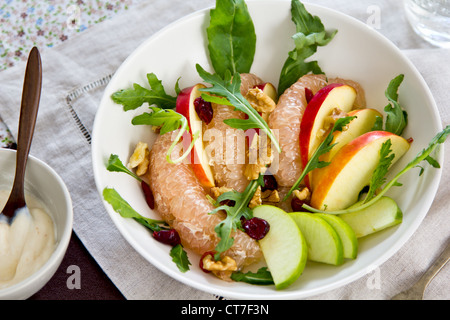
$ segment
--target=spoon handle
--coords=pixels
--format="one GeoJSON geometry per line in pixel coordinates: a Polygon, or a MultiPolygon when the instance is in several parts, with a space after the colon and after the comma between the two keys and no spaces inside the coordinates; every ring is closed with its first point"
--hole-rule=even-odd
{"type": "MultiPolygon", "coordinates": [[[[24,185],[25,170],[35,126],[40,98],[42,83],[42,68],[40,54],[37,48],[33,47],[29,55],[26,68],[23,89],[18,132],[16,169],[13,188],[11,192],[10,199],[16,199],[18,202],[15,207],[19,208],[25,206],[24,185]]],[[[14,204],[8,202],[3,210],[4,215],[14,214],[14,204]]]]}

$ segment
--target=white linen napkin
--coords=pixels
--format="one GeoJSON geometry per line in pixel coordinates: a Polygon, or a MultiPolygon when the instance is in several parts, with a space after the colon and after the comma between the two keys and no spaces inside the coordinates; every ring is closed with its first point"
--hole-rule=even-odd
{"type": "MultiPolygon", "coordinates": [[[[142,42],[158,30],[179,18],[199,9],[214,6],[214,0],[197,0],[188,2],[181,0],[154,0],[142,4],[110,20],[104,21],[57,47],[41,50],[43,65],[43,82],[41,102],[31,154],[45,161],[59,173],[67,184],[73,199],[74,209],[74,231],[104,271],[127,299],[218,299],[215,295],[193,289],[165,275],[145,260],[130,246],[113,225],[105,210],[97,193],[92,172],[90,140],[94,118],[102,93],[111,76],[129,54],[142,42]]],[[[395,255],[378,268],[382,283],[379,288],[367,284],[372,279],[370,274],[344,287],[310,298],[315,299],[388,299],[417,280],[441,251],[450,234],[447,211],[450,175],[449,168],[444,168],[441,185],[432,208],[415,234],[395,255]]],[[[431,47],[412,33],[403,17],[398,1],[378,1],[377,5],[381,13],[380,23],[373,25],[400,47],[418,68],[431,88],[439,108],[444,125],[450,123],[450,117],[448,108],[450,75],[450,51],[431,47]]],[[[11,130],[16,137],[23,77],[25,64],[0,72],[0,115],[11,130]]],[[[313,2],[343,11],[367,23],[371,16],[368,7],[372,5],[371,1],[340,1],[325,0],[313,2]]],[[[450,271],[444,269],[431,284],[425,295],[426,299],[449,299],[450,271]]],[[[450,144],[446,142],[445,159],[450,157],[450,144]]]]}

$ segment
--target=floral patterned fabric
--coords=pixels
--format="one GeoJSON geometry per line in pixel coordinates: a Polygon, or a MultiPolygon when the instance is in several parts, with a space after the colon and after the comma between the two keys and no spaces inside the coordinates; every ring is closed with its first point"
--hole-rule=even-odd
{"type": "MultiPolygon", "coordinates": [[[[34,45],[42,50],[56,46],[66,41],[90,27],[126,10],[132,5],[144,0],[112,0],[108,1],[96,0],[47,0],[43,1],[31,0],[3,0],[0,5],[0,71],[12,67],[18,62],[27,60],[29,52],[34,45]]],[[[1,105],[0,108],[0,147],[15,147],[14,140],[8,129],[1,120],[1,105]]]]}

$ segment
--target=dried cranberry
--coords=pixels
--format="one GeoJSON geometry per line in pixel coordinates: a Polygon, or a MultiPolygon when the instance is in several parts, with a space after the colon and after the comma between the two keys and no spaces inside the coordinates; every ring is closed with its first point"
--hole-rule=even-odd
{"type": "Polygon", "coordinates": [[[181,241],[178,232],[174,229],[171,229],[167,230],[153,231],[153,237],[158,241],[162,243],[167,244],[173,246],[175,246],[181,243],[181,241]]]}
{"type": "Polygon", "coordinates": [[[141,180],[141,185],[145,198],[146,201],[148,205],[151,209],[154,209],[154,197],[149,185],[146,182],[142,181],[141,180]]]}
{"type": "Polygon", "coordinates": [[[203,266],[203,262],[204,258],[208,256],[209,254],[214,260],[215,252],[213,251],[208,251],[204,253],[201,257],[199,262],[199,266],[202,271],[206,273],[210,273],[212,271],[204,269],[203,266]]]}
{"type": "Polygon", "coordinates": [[[213,117],[213,110],[210,102],[205,101],[202,97],[199,97],[194,100],[194,104],[195,110],[200,119],[208,125],[211,121],[213,117]]]}
{"type": "Polygon", "coordinates": [[[302,207],[306,202],[296,197],[293,197],[291,201],[291,205],[292,209],[294,212],[298,212],[305,211],[302,207]]]}
{"type": "Polygon", "coordinates": [[[264,186],[260,188],[262,191],[271,190],[275,190],[279,187],[278,186],[277,182],[274,176],[270,174],[266,174],[263,176],[264,186]]]}
{"type": "Polygon", "coordinates": [[[305,88],[305,96],[307,103],[309,103],[313,97],[314,95],[312,91],[308,88],[305,88]]]}
{"type": "Polygon", "coordinates": [[[222,201],[221,200],[220,205],[226,205],[232,207],[234,207],[236,203],[234,200],[231,200],[227,199],[222,201]]]}
{"type": "Polygon", "coordinates": [[[242,225],[242,226],[245,231],[250,237],[254,239],[259,240],[263,239],[270,229],[270,227],[269,223],[265,220],[260,218],[254,217],[250,219],[245,221],[242,225]]]}

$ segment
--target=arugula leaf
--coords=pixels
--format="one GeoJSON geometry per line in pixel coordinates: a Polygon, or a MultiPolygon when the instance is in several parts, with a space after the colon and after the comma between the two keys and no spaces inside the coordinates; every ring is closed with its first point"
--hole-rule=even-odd
{"type": "Polygon", "coordinates": [[[375,194],[376,190],[382,186],[386,181],[386,175],[390,167],[395,156],[391,149],[392,143],[390,139],[383,143],[380,149],[380,159],[378,164],[374,171],[369,185],[369,189],[364,201],[365,202],[369,201],[375,194]]]}
{"type": "Polygon", "coordinates": [[[170,256],[172,257],[172,261],[176,264],[179,270],[184,273],[190,270],[189,265],[191,265],[186,252],[184,250],[181,244],[178,244],[172,248],[170,252],[170,256]]]}
{"type": "Polygon", "coordinates": [[[112,154],[111,154],[106,167],[107,170],[113,172],[122,172],[127,174],[131,176],[141,182],[143,180],[124,165],[119,158],[118,155],[112,154]]]}
{"type": "Polygon", "coordinates": [[[385,130],[401,136],[403,131],[407,124],[407,112],[402,109],[398,102],[398,89],[404,78],[403,74],[398,75],[398,76],[391,80],[385,92],[385,96],[386,96],[390,103],[383,110],[387,113],[385,125],[385,130]]]}
{"type": "Polygon", "coordinates": [[[217,0],[215,9],[210,10],[210,23],[207,28],[208,46],[209,53],[212,65],[216,73],[224,77],[227,71],[232,74],[239,73],[248,73],[253,62],[256,46],[256,36],[254,26],[246,4],[244,0],[217,0]]]}
{"type": "Polygon", "coordinates": [[[184,160],[190,153],[196,141],[199,137],[200,132],[193,133],[193,137],[190,145],[187,151],[176,160],[172,160],[171,154],[185,132],[190,130],[187,119],[182,115],[170,109],[163,109],[156,107],[149,107],[154,112],[148,113],[144,113],[133,118],[131,123],[134,125],[147,125],[160,126],[160,135],[179,129],[178,133],[167,153],[166,158],[169,163],[178,163],[184,160]]]}
{"type": "Polygon", "coordinates": [[[259,269],[256,273],[249,271],[247,273],[239,272],[235,272],[231,274],[231,279],[238,282],[243,282],[251,284],[260,285],[270,285],[274,284],[274,282],[271,274],[267,267],[263,267],[259,269]]]}
{"type": "Polygon", "coordinates": [[[319,17],[313,16],[307,11],[302,3],[298,0],[291,0],[291,12],[292,20],[295,24],[296,28],[296,33],[291,37],[294,41],[295,47],[292,51],[290,51],[281,71],[278,87],[278,95],[280,95],[302,76],[310,72],[317,74],[323,73],[317,61],[313,61],[305,62],[305,60],[316,52],[318,46],[325,46],[332,40],[337,30],[330,33],[326,31],[319,17]]]}
{"type": "MultiPolygon", "coordinates": [[[[165,90],[161,82],[153,72],[146,75],[151,89],[144,88],[138,84],[133,84],[133,88],[120,90],[112,94],[111,97],[114,102],[123,106],[124,111],[133,110],[139,107],[146,102],[150,105],[156,105],[161,108],[166,109],[170,109],[176,107],[176,97],[166,94],[165,90]]],[[[177,80],[176,91],[178,84],[177,80]]]]}
{"type": "Polygon", "coordinates": [[[376,115],[374,124],[371,130],[372,131],[379,131],[383,130],[383,120],[382,116],[377,116],[376,115]]]}
{"type": "Polygon", "coordinates": [[[111,188],[104,188],[103,192],[103,196],[104,200],[108,202],[116,212],[120,214],[124,218],[132,218],[149,228],[153,230],[159,230],[161,224],[165,224],[165,220],[156,220],[145,217],[136,212],[127,201],[125,201],[115,189],[111,188]]]}
{"type": "Polygon", "coordinates": [[[322,168],[330,164],[330,162],[320,161],[320,156],[329,152],[335,144],[331,144],[333,140],[333,133],[336,131],[342,131],[342,129],[356,117],[354,116],[339,118],[335,123],[332,129],[318,147],[309,160],[302,172],[302,173],[296,182],[285,196],[282,201],[285,201],[291,194],[300,184],[309,172],[317,168],[322,168]]]}
{"type": "Polygon", "coordinates": [[[428,159],[431,159],[432,166],[436,168],[440,167],[435,159],[431,158],[431,154],[440,144],[444,143],[450,133],[450,125],[447,125],[444,129],[433,137],[428,146],[428,147],[419,152],[417,156],[411,161],[387,183],[381,191],[374,197],[370,200],[359,206],[354,206],[346,209],[334,211],[329,211],[319,210],[308,205],[304,204],[302,207],[307,210],[311,212],[319,213],[336,214],[340,214],[352,212],[364,209],[372,205],[383,196],[384,196],[389,189],[393,186],[399,186],[398,179],[407,172],[411,169],[416,167],[420,167],[419,165],[422,161],[426,161],[430,163],[428,159]]]}
{"type": "Polygon", "coordinates": [[[140,115],[136,116],[132,119],[132,125],[149,125],[156,126],[160,127],[160,133],[161,135],[181,128],[179,127],[184,128],[189,131],[189,128],[187,120],[184,116],[170,109],[164,109],[156,107],[149,107],[154,112],[148,113],[144,113],[140,115]]]}
{"type": "MultiPolygon", "coordinates": [[[[239,73],[235,73],[232,80],[231,78],[231,74],[228,72],[223,80],[218,74],[210,74],[203,69],[198,63],[196,67],[199,74],[204,80],[212,85],[212,87],[203,88],[199,90],[226,98],[232,106],[248,115],[248,119],[228,119],[224,120],[225,123],[233,128],[242,129],[258,128],[264,131],[271,140],[278,152],[282,151],[275,136],[267,124],[258,113],[241,94],[240,89],[241,82],[239,73]]],[[[208,98],[211,96],[205,95],[201,95],[206,101],[213,102],[217,101],[216,98],[208,98]]]]}
{"type": "Polygon", "coordinates": [[[221,194],[217,199],[216,205],[225,200],[231,200],[234,202],[234,206],[224,205],[220,205],[208,214],[214,214],[221,210],[226,211],[227,217],[218,224],[216,225],[215,230],[218,235],[220,240],[215,249],[216,253],[215,256],[215,260],[219,260],[221,253],[229,249],[233,244],[234,240],[231,236],[232,232],[241,226],[241,216],[249,220],[252,216],[252,211],[248,206],[248,205],[259,185],[259,179],[251,181],[247,186],[244,192],[240,193],[234,190],[221,194]]]}

